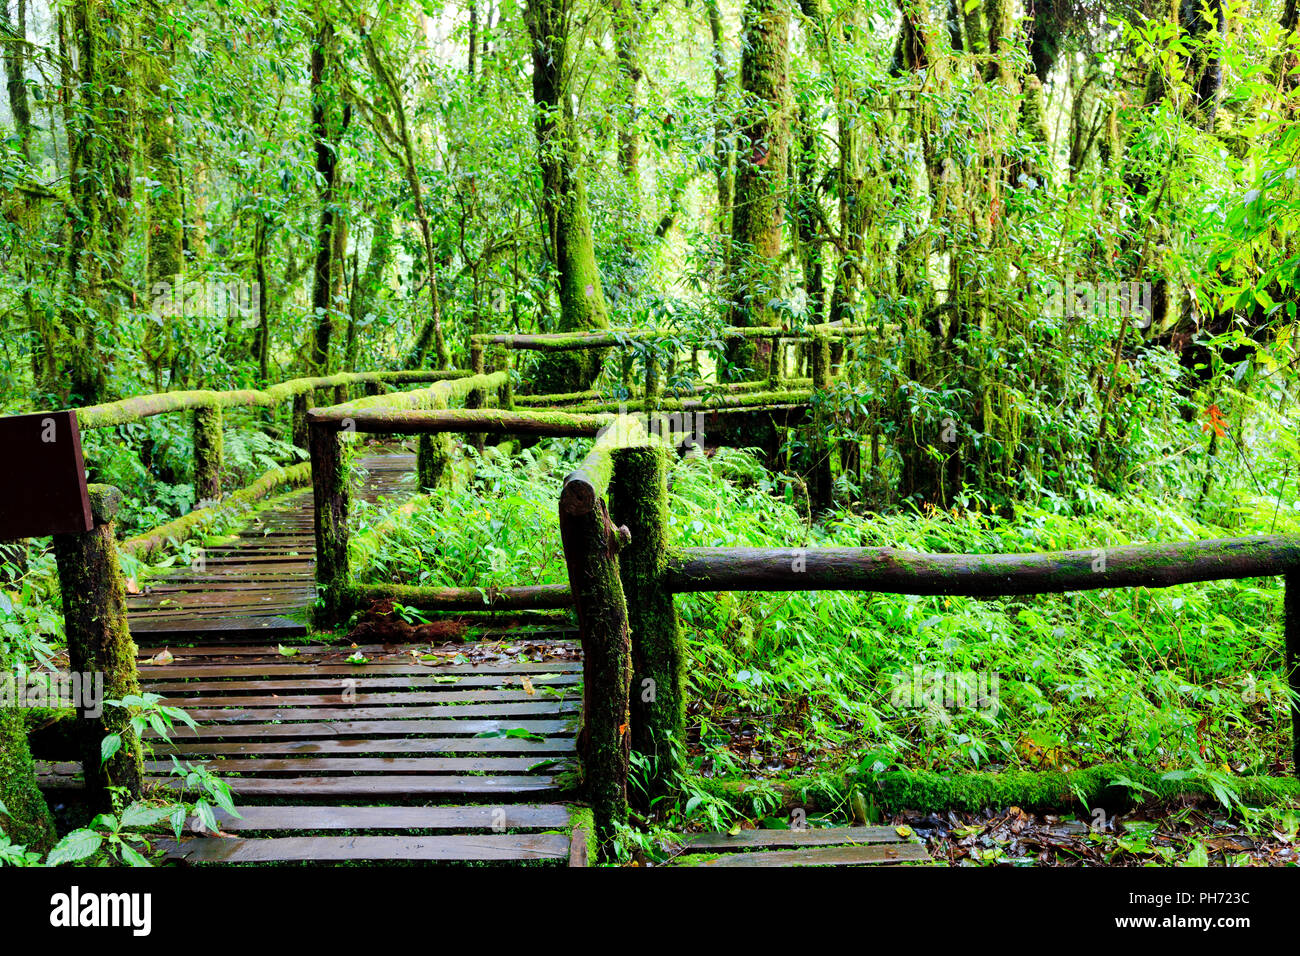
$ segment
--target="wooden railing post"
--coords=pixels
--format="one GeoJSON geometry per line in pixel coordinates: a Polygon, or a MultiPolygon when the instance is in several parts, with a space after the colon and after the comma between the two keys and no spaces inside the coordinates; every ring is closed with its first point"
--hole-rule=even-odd
{"type": "Polygon", "coordinates": [[[614,529],[600,490],[608,481],[579,469],[567,478],[559,501],[559,525],[569,580],[579,625],[584,661],[583,724],[578,743],[584,770],[584,782],[602,855],[607,858],[618,826],[627,820],[627,780],[630,762],[629,695],[632,673],[627,609],[619,573],[618,549],[627,539],[626,529],[614,529]]]}
{"type": "Polygon", "coordinates": [[[339,620],[349,581],[348,568],[348,535],[349,493],[347,467],[344,455],[342,432],[331,422],[312,422],[309,427],[309,436],[315,511],[316,578],[321,602],[318,613],[318,622],[329,627],[339,620]]]}
{"type": "Polygon", "coordinates": [[[221,474],[223,462],[223,418],[221,406],[213,404],[199,407],[193,411],[194,491],[196,502],[217,501],[221,496],[221,474]]]}
{"type": "MultiPolygon", "coordinates": [[[[1292,571],[1284,577],[1285,661],[1288,688],[1292,695],[1300,695],[1300,571],[1292,571]]],[[[1300,778],[1300,702],[1293,696],[1290,703],[1292,726],[1293,773],[1300,778]]]]}
{"type": "Polygon", "coordinates": [[[292,441],[295,446],[305,450],[309,450],[309,440],[307,416],[312,393],[309,391],[294,394],[292,406],[292,422],[291,429],[292,441]]]}
{"type": "Polygon", "coordinates": [[[672,453],[659,443],[613,450],[614,469],[610,487],[612,522],[627,528],[631,539],[620,553],[618,562],[631,632],[633,672],[630,698],[632,749],[651,760],[646,803],[675,794],[683,767],[685,723],[685,649],[671,590],[667,584],[668,550],[668,472],[672,453]]]}
{"type": "Polygon", "coordinates": [[[831,503],[833,491],[832,465],[833,445],[829,438],[830,422],[826,404],[830,401],[831,373],[831,344],[829,335],[821,330],[813,333],[811,346],[813,399],[814,403],[814,426],[811,447],[813,473],[810,482],[812,499],[816,507],[825,508],[831,503]]]}
{"type": "MultiPolygon", "coordinates": [[[[124,584],[112,524],[122,502],[122,492],[110,486],[90,485],[88,490],[95,527],[89,531],[54,535],[54,546],[61,590],[71,670],[97,682],[102,674],[103,699],[120,699],[140,693],[136,664],[137,650],[128,627],[124,584]]],[[[130,725],[130,715],[123,707],[102,707],[102,699],[92,710],[78,704],[77,730],[83,762],[86,792],[98,810],[113,808],[108,786],[124,787],[131,799],[140,797],[143,771],[140,742],[130,725]],[[121,739],[121,747],[105,762],[101,760],[103,738],[115,734],[121,739]]]]}
{"type": "Polygon", "coordinates": [[[659,361],[654,341],[646,343],[645,362],[645,408],[648,410],[652,409],[662,396],[662,385],[659,361]]]}
{"type": "Polygon", "coordinates": [[[442,484],[452,457],[451,436],[445,433],[420,434],[417,444],[416,469],[419,488],[426,490],[435,490],[442,484]]]}
{"type": "MultiPolygon", "coordinates": [[[[478,376],[484,375],[486,371],[485,350],[482,342],[473,342],[470,349],[471,366],[473,375],[478,376]]],[[[464,406],[469,409],[478,409],[486,406],[486,390],[479,388],[474,388],[468,393],[465,399],[464,406]]],[[[482,453],[486,437],[484,433],[475,433],[469,436],[471,444],[482,453]]]]}
{"type": "Polygon", "coordinates": [[[493,347],[492,360],[492,371],[505,371],[508,377],[499,392],[498,407],[505,410],[515,410],[512,371],[512,350],[503,345],[498,345],[493,347]]]}

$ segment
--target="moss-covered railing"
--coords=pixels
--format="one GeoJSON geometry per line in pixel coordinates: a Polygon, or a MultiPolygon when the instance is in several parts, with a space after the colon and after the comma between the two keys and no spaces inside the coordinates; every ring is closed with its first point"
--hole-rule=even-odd
{"type": "Polygon", "coordinates": [[[415,608],[440,611],[511,610],[548,610],[572,606],[567,587],[528,586],[485,589],[353,584],[348,561],[348,515],[350,510],[344,436],[361,433],[418,435],[417,476],[422,488],[437,489],[449,478],[450,435],[528,435],[558,437],[586,437],[596,435],[613,417],[544,411],[520,412],[486,406],[489,395],[500,396],[508,381],[508,372],[498,371],[435,384],[431,388],[368,398],[335,406],[309,410],[308,417],[316,529],[316,577],[321,599],[319,615],[322,623],[335,624],[352,611],[379,600],[392,599],[415,608]],[[477,407],[453,409],[446,406],[457,400],[477,407]]]}
{"type": "MultiPolygon", "coordinates": [[[[485,354],[492,354],[491,368],[509,370],[512,352],[518,350],[552,353],[620,349],[624,351],[623,384],[632,393],[631,362],[633,349],[645,350],[645,378],[639,395],[652,407],[663,393],[663,380],[672,375],[672,359],[665,365],[648,347],[658,343],[671,343],[676,346],[689,345],[692,355],[705,348],[739,342],[770,342],[766,373],[756,381],[742,384],[777,391],[794,387],[784,376],[787,347],[800,346],[804,350],[795,365],[813,367],[822,342],[842,345],[846,339],[880,332],[879,328],[839,323],[828,323],[796,328],[770,327],[726,327],[696,334],[649,329],[606,330],[583,332],[525,334],[480,334],[471,336],[470,352],[475,369],[487,368],[485,354]]],[[[528,404],[559,405],[575,400],[600,401],[598,391],[534,397],[528,404]]]]}
{"type": "Polygon", "coordinates": [[[221,476],[223,468],[223,410],[231,408],[273,408],[285,403],[292,403],[291,431],[294,443],[301,448],[307,448],[306,412],[311,396],[319,390],[334,389],[335,401],[344,401],[352,388],[362,386],[375,393],[387,386],[445,381],[469,376],[468,371],[439,371],[412,370],[349,373],[293,379],[264,389],[202,390],[177,391],[138,396],[75,410],[80,430],[113,427],[136,422],[152,416],[189,411],[192,415],[194,458],[194,489],[196,501],[211,502],[221,497],[221,476]]]}
{"type": "Polygon", "coordinates": [[[1289,690],[1296,775],[1300,778],[1300,536],[1260,536],[1171,544],[1153,544],[1055,553],[970,555],[916,553],[887,548],[673,548],[668,541],[667,471],[671,455],[665,446],[607,432],[582,467],[567,478],[559,507],[565,557],[587,656],[587,724],[588,773],[596,773],[593,806],[599,838],[607,841],[627,812],[627,749],[646,757],[650,768],[647,799],[670,795],[683,768],[684,717],[683,642],[672,595],[691,592],[843,590],[984,598],[1124,587],[1165,587],[1212,580],[1285,575],[1285,665],[1289,690]]]}
{"type": "Polygon", "coordinates": [[[618,827],[626,821],[628,809],[627,781],[632,749],[651,759],[647,801],[670,792],[679,774],[685,722],[682,638],[665,579],[667,544],[667,478],[673,445],[685,436],[652,419],[632,415],[619,417],[604,429],[579,468],[566,477],[557,508],[565,561],[579,626],[584,662],[583,726],[579,741],[586,791],[592,806],[596,836],[603,855],[607,854],[618,827]]]}

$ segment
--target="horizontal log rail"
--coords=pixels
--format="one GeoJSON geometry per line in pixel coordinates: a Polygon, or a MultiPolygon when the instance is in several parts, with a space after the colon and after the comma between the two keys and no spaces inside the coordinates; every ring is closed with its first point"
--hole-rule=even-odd
{"type": "Polygon", "coordinates": [[[374,434],[426,434],[483,432],[501,435],[537,435],[553,437],[595,437],[601,428],[613,421],[614,415],[574,414],[551,412],[509,412],[496,409],[374,410],[342,410],[332,408],[310,410],[307,417],[312,425],[334,430],[374,434]]]}
{"type": "Polygon", "coordinates": [[[157,415],[203,408],[272,407],[320,389],[369,384],[407,384],[423,382],[437,382],[469,376],[469,371],[436,371],[415,370],[344,373],[329,376],[293,379],[264,389],[208,390],[175,391],[139,396],[77,409],[78,424],[82,430],[126,424],[157,415]]]}
{"type": "Polygon", "coordinates": [[[350,509],[345,461],[342,451],[342,435],[352,433],[421,435],[418,469],[422,486],[435,489],[448,471],[450,449],[444,436],[451,434],[543,435],[553,437],[595,437],[617,420],[614,415],[577,415],[549,411],[517,412],[505,409],[482,407],[489,393],[503,394],[509,384],[509,371],[502,370],[434,384],[430,388],[367,398],[306,412],[312,453],[313,485],[316,498],[317,580],[324,604],[320,616],[323,622],[334,623],[351,611],[387,599],[425,610],[448,612],[542,610],[568,609],[574,605],[568,586],[532,586],[444,588],[385,584],[353,584],[348,566],[348,513],[350,509]],[[471,399],[482,404],[473,408],[447,408],[449,401],[471,399]]]}
{"type": "Polygon", "coordinates": [[[548,585],[485,587],[431,587],[407,585],[360,585],[353,588],[353,599],[359,607],[388,599],[419,610],[443,612],[464,612],[480,610],[505,611],[567,609],[573,607],[573,600],[568,585],[548,585]]]}
{"type": "Polygon", "coordinates": [[[818,334],[840,337],[864,336],[879,330],[873,327],[827,323],[799,329],[760,326],[752,327],[727,327],[698,334],[648,329],[601,330],[597,331],[525,334],[497,334],[487,333],[471,336],[471,343],[480,346],[498,346],[516,350],[561,351],[623,347],[644,342],[665,341],[702,342],[773,339],[783,339],[791,342],[808,341],[818,334]]]}
{"type": "Polygon", "coordinates": [[[591,414],[603,412],[631,412],[649,409],[656,413],[680,411],[717,413],[759,411],[768,409],[811,408],[813,393],[805,388],[786,391],[766,391],[731,394],[717,394],[704,396],[700,398],[662,398],[651,401],[640,399],[621,402],[589,402],[571,406],[569,410],[576,414],[591,414]]]}
{"type": "Polygon", "coordinates": [[[1247,578],[1290,573],[1300,568],[1300,536],[1253,536],[1171,544],[1152,544],[1033,554],[930,554],[890,548],[687,548],[675,550],[669,562],[669,580],[675,592],[860,590],[919,595],[985,597],[1067,592],[1120,587],[1166,587],[1209,580],[1247,578]]]}

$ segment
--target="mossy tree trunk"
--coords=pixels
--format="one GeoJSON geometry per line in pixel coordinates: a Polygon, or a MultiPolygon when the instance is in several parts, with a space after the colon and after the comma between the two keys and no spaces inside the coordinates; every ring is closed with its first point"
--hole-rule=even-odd
{"type": "MultiPolygon", "coordinates": [[[[579,131],[570,94],[571,57],[569,50],[571,9],[565,0],[529,0],[525,12],[532,44],[533,72],[532,79],[539,167],[542,175],[544,216],[548,235],[548,253],[558,275],[560,311],[558,331],[573,331],[609,328],[610,323],[602,282],[596,260],[591,216],[580,161],[579,131]]],[[[533,374],[536,391],[540,394],[581,391],[591,387],[599,373],[605,352],[595,350],[544,356],[533,374]]]]}
{"type": "Polygon", "coordinates": [[[616,449],[610,493],[612,523],[627,527],[631,537],[619,555],[619,572],[627,604],[632,649],[631,718],[631,749],[649,759],[650,767],[644,804],[676,794],[684,765],[685,703],[685,647],[673,599],[666,580],[668,553],[668,498],[667,479],[672,453],[660,445],[616,449]]]}
{"type": "MultiPolygon", "coordinates": [[[[183,237],[180,175],[176,144],[172,97],[168,90],[167,78],[172,64],[172,44],[158,0],[147,0],[142,35],[142,133],[147,174],[153,184],[149,190],[149,225],[147,247],[149,294],[156,297],[182,285],[183,259],[183,237]]],[[[162,391],[162,370],[170,367],[174,346],[172,325],[175,319],[169,310],[153,310],[153,321],[147,323],[142,350],[153,376],[155,391],[162,391]]]]}
{"type": "Polygon", "coordinates": [[[75,0],[71,10],[73,39],[65,45],[63,63],[67,88],[78,90],[79,100],[66,111],[71,199],[66,227],[66,290],[54,355],[58,371],[52,383],[68,405],[94,404],[106,393],[114,358],[104,343],[115,341],[129,219],[133,205],[132,157],[134,138],[132,119],[136,83],[126,62],[134,31],[128,16],[130,6],[107,3],[102,0],[75,0]]]}
{"type": "MultiPolygon", "coordinates": [[[[128,629],[124,580],[120,569],[113,523],[123,498],[120,491],[109,486],[91,485],[89,490],[95,528],[87,532],[57,535],[54,539],[71,670],[85,674],[102,674],[105,700],[120,700],[140,693],[136,664],[137,648],[128,629]]],[[[138,798],[142,788],[143,766],[139,739],[130,725],[130,715],[124,707],[106,706],[98,718],[87,717],[79,709],[78,730],[87,794],[99,810],[113,808],[108,786],[125,788],[129,798],[138,798]],[[101,760],[103,739],[115,733],[122,745],[107,762],[101,760]]]]}
{"type": "MultiPolygon", "coordinates": [[[[788,41],[790,14],[789,0],[746,0],[742,21],[743,43],[741,86],[749,107],[739,134],[732,214],[731,271],[732,298],[730,324],[737,326],[776,326],[781,320],[772,305],[782,289],[781,271],[791,132],[788,41]]],[[[728,344],[728,363],[739,368],[764,369],[771,342],[740,339],[728,344]]]]}
{"type": "Polygon", "coordinates": [[[341,221],[337,195],[338,142],[349,118],[347,107],[340,109],[336,88],[338,80],[338,43],[332,23],[323,16],[317,24],[311,45],[310,68],[311,132],[315,154],[315,172],[318,185],[319,215],[316,233],[312,290],[313,330],[310,355],[310,367],[313,374],[324,375],[330,372],[332,339],[337,317],[335,300],[337,263],[336,232],[341,221]]]}

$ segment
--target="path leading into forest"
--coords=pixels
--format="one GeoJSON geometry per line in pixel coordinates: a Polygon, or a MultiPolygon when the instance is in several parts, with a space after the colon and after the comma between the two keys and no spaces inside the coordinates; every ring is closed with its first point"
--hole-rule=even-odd
{"type": "MultiPolygon", "coordinates": [[[[301,645],[305,616],[314,600],[313,498],[308,488],[255,515],[230,542],[203,549],[200,560],[151,581],[129,598],[131,628],[138,644],[141,690],[160,694],[201,722],[198,732],[181,727],[168,744],[149,734],[145,768],[152,784],[173,786],[172,756],[207,765],[231,786],[242,818],[218,815],[223,835],[196,835],[162,842],[171,858],[202,863],[371,860],[375,861],[586,860],[586,834],[571,832],[567,772],[574,757],[582,665],[572,629],[505,631],[480,628],[456,645],[301,645]]],[[[369,500],[409,494],[413,488],[414,455],[381,450],[360,459],[360,494],[369,500]]],[[[74,787],[78,764],[48,766],[46,785],[74,787]]]]}
{"type": "MultiPolygon", "coordinates": [[[[167,742],[151,731],[146,736],[146,775],[151,785],[175,789],[172,758],[204,764],[231,786],[239,816],[218,812],[218,835],[192,829],[182,838],[153,841],[171,859],[196,864],[525,861],[586,866],[590,825],[567,800],[572,795],[583,668],[575,627],[502,629],[491,622],[472,628],[464,641],[446,645],[302,643],[315,594],[313,493],[306,488],[252,515],[236,535],[202,549],[196,561],[133,587],[128,599],[130,626],[138,646],[141,688],[183,708],[201,724],[198,730],[179,727],[167,742]]],[[[888,826],[703,833],[683,839],[672,865],[719,866],[850,866],[930,862],[926,851],[888,826]]],[[[414,489],[414,455],[380,446],[358,460],[356,494],[371,502],[409,495],[414,489]]],[[[42,783],[49,791],[79,786],[79,763],[45,764],[42,783]]]]}

